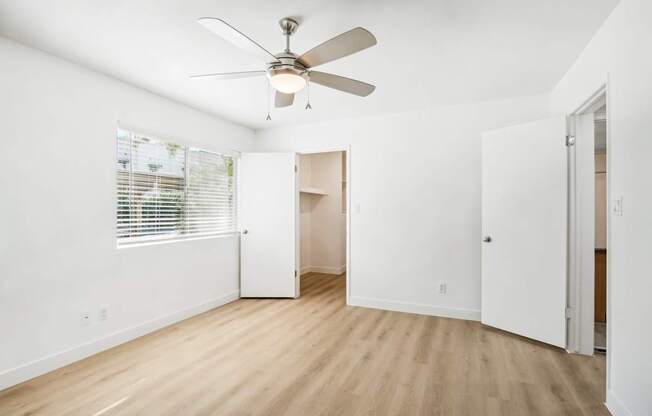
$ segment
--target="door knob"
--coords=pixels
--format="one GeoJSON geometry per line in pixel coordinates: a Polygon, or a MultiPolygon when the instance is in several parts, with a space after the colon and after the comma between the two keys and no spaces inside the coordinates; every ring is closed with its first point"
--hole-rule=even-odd
{"type": "Polygon", "coordinates": [[[492,241],[492,240],[491,236],[484,236],[482,241],[486,243],[488,243],[492,241]]]}
{"type": "Polygon", "coordinates": [[[242,234],[248,234],[248,230],[247,229],[243,229],[242,232],[242,234]]]}

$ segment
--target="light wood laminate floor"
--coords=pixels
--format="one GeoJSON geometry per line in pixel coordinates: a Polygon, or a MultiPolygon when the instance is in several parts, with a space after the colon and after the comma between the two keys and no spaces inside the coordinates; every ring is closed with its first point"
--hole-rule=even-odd
{"type": "Polygon", "coordinates": [[[608,415],[604,407],[604,358],[570,355],[561,350],[482,326],[476,322],[449,319],[345,306],[345,278],[313,274],[302,279],[302,297],[298,300],[240,300],[179,323],[17,386],[0,392],[0,415],[78,415],[97,416],[120,415],[414,415],[608,415]]]}

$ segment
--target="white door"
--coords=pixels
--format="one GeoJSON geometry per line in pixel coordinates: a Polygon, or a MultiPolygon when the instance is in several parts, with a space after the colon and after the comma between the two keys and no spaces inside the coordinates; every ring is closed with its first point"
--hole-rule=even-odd
{"type": "Polygon", "coordinates": [[[239,161],[240,177],[240,193],[241,253],[241,297],[298,297],[298,280],[295,276],[297,252],[296,238],[297,226],[298,192],[295,169],[296,157],[294,153],[244,153],[239,161]]]}
{"type": "Polygon", "coordinates": [[[561,347],[566,347],[567,235],[567,200],[568,180],[567,173],[566,120],[561,117],[511,127],[484,133],[482,140],[482,305],[481,309],[482,323],[527,337],[561,347]]]}

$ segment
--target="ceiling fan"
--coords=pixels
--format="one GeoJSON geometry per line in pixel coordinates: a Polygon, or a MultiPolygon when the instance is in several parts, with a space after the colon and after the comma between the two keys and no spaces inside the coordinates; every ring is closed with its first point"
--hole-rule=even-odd
{"type": "Polygon", "coordinates": [[[283,34],[286,38],[286,46],[284,51],[276,54],[271,53],[256,42],[220,18],[207,17],[198,18],[198,23],[210,31],[239,47],[257,56],[266,63],[266,69],[257,71],[251,71],[192,75],[191,78],[204,78],[233,79],[262,76],[266,75],[276,91],[275,96],[275,107],[286,107],[292,105],[294,98],[294,94],[304,89],[309,82],[318,84],[341,91],[360,96],[367,96],[375,90],[375,86],[367,83],[333,74],[311,70],[317,66],[347,56],[373,46],[377,43],[376,38],[366,29],[358,27],[343,33],[315,47],[299,56],[290,50],[290,37],[296,32],[298,25],[296,20],[289,18],[284,18],[278,21],[283,34]]]}

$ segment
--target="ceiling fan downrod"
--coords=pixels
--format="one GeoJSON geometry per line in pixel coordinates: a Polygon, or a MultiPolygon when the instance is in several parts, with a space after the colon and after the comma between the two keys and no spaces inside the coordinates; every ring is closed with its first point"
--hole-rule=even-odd
{"type": "Polygon", "coordinates": [[[286,43],[285,52],[288,53],[290,52],[290,38],[296,31],[298,27],[298,22],[293,19],[287,17],[279,20],[279,25],[281,28],[283,34],[286,38],[286,43]]]}

